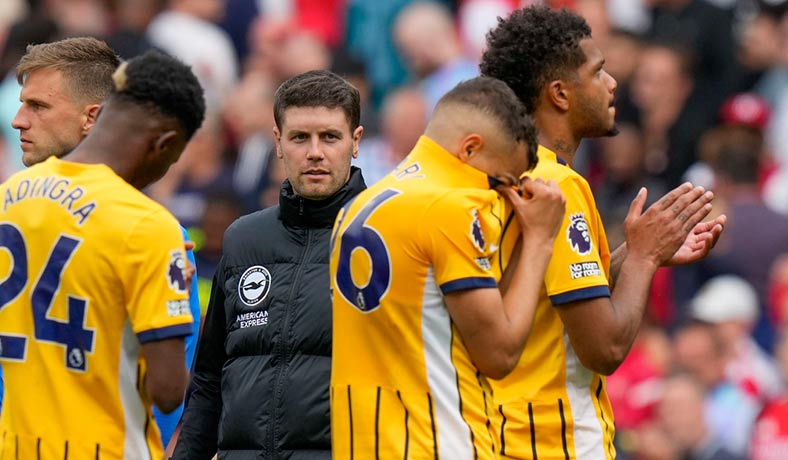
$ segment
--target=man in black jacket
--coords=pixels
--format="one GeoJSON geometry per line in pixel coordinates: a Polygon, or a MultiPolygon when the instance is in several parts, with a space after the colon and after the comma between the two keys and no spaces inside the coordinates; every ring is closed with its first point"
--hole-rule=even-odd
{"type": "Polygon", "coordinates": [[[281,189],[279,205],[242,217],[230,226],[224,236],[224,252],[213,280],[212,291],[194,369],[193,392],[186,411],[182,430],[174,455],[174,459],[210,459],[217,451],[221,459],[331,459],[329,389],[331,362],[331,303],[329,289],[329,238],[334,219],[341,207],[366,187],[360,170],[349,163],[357,154],[363,127],[359,126],[360,107],[358,90],[344,80],[329,71],[312,71],[296,76],[281,85],[275,95],[274,111],[277,157],[283,161],[287,177],[281,189]]]}

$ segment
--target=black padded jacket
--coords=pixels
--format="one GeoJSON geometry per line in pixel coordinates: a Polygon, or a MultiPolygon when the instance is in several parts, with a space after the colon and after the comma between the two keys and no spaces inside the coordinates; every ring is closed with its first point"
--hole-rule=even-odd
{"type": "Polygon", "coordinates": [[[184,415],[183,426],[174,456],[178,460],[210,459],[217,451],[220,459],[296,459],[331,459],[329,403],[332,315],[329,287],[329,250],[331,227],[340,208],[365,188],[360,169],[353,167],[348,183],[329,199],[317,201],[307,200],[296,195],[286,180],[281,191],[279,205],[239,218],[225,232],[222,258],[213,280],[212,292],[196,356],[191,394],[184,415]]]}

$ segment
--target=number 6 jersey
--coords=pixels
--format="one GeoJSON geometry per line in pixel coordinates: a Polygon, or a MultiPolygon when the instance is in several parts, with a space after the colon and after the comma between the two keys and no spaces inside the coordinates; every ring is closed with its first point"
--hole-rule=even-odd
{"type": "Polygon", "coordinates": [[[504,201],[489,185],[487,175],[459,161],[427,137],[422,137],[414,149],[395,171],[353,200],[338,215],[332,240],[331,279],[333,302],[333,348],[331,402],[333,458],[337,460],[387,458],[430,459],[494,459],[496,442],[490,430],[490,412],[493,408],[487,381],[474,366],[443,302],[443,294],[464,289],[497,287],[498,248],[504,227],[504,201]]]}
{"type": "Polygon", "coordinates": [[[117,176],[108,166],[66,162],[53,157],[10,178],[0,189],[0,355],[4,373],[6,393],[0,419],[0,459],[24,458],[159,459],[163,456],[158,430],[152,418],[150,404],[144,395],[145,362],[141,355],[141,343],[186,335],[191,331],[182,235],[174,218],[163,208],[117,176]]]}

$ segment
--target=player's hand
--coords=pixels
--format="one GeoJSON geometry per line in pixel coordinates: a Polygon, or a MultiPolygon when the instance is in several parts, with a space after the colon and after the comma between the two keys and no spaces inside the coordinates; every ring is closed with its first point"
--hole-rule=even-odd
{"type": "MultiPolygon", "coordinates": [[[[196,273],[196,269],[187,256],[186,261],[186,266],[184,272],[186,282],[190,295],[191,293],[192,279],[196,273]]],[[[185,241],[184,246],[186,252],[193,250],[196,244],[192,241],[185,241]]]]}
{"type": "Polygon", "coordinates": [[[552,242],[559,230],[565,214],[565,197],[554,180],[548,180],[525,178],[521,184],[522,197],[510,186],[500,186],[495,189],[511,202],[518,220],[521,226],[524,237],[529,238],[541,238],[552,242]]]}
{"type": "Polygon", "coordinates": [[[689,232],[682,245],[666,263],[665,265],[686,265],[697,261],[707,256],[710,251],[716,244],[724,228],[727,218],[724,214],[708,222],[700,222],[689,232]]]}
{"type": "MultiPolygon", "coordinates": [[[[689,183],[685,183],[666,194],[643,213],[643,209],[647,196],[647,190],[642,188],[632,203],[628,214],[624,222],[626,242],[629,254],[636,255],[652,262],[658,266],[667,264],[678,253],[693,230],[710,212],[713,193],[705,190],[701,187],[694,187],[689,183]]],[[[706,233],[702,232],[691,239],[690,245],[686,248],[690,253],[683,249],[678,257],[687,257],[699,250],[697,238],[706,233]]]]}

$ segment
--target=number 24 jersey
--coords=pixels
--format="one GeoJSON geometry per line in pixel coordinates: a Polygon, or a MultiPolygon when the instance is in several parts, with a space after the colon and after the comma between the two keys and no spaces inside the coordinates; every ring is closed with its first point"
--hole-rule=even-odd
{"type": "Polygon", "coordinates": [[[141,343],[186,335],[192,328],[184,273],[185,259],[182,236],[176,220],[163,208],[117,176],[108,166],[72,163],[53,158],[14,175],[0,187],[0,355],[4,373],[6,394],[0,419],[0,459],[23,458],[160,459],[164,453],[144,390],[146,364],[141,355],[141,343]]]}

